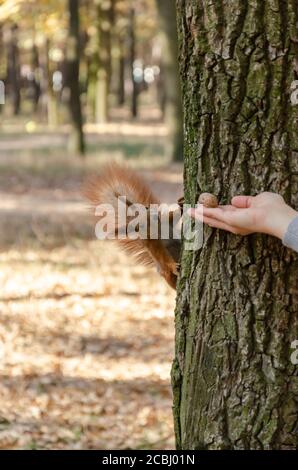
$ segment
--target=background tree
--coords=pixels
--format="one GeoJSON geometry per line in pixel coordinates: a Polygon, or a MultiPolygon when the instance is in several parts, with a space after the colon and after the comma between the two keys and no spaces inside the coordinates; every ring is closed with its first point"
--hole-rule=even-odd
{"type": "Polygon", "coordinates": [[[122,32],[121,30],[118,34],[118,68],[119,76],[118,74],[117,93],[117,101],[119,106],[123,106],[125,103],[125,44],[124,37],[122,32]]]}
{"type": "Polygon", "coordinates": [[[135,75],[135,71],[136,49],[135,26],[135,19],[136,13],[134,7],[132,6],[129,13],[130,18],[129,31],[129,43],[130,55],[129,53],[130,63],[131,78],[132,86],[131,108],[132,118],[136,118],[138,114],[138,99],[139,87],[135,75]]]}
{"type": "Polygon", "coordinates": [[[20,111],[21,99],[21,88],[20,65],[19,58],[18,35],[18,27],[16,24],[12,24],[7,31],[7,79],[10,90],[10,94],[12,102],[13,114],[18,115],[20,111]]]}
{"type": "MultiPolygon", "coordinates": [[[[189,449],[294,449],[297,444],[297,396],[295,390],[297,368],[290,361],[291,343],[297,336],[297,307],[298,303],[297,256],[282,246],[279,241],[268,236],[254,235],[243,239],[236,236],[207,228],[203,248],[198,252],[184,252],[176,313],[176,357],[173,367],[174,413],[178,448],[189,449]]],[[[211,2],[186,0],[178,3],[180,46],[180,59],[185,117],[185,196],[188,203],[195,204],[200,192],[209,191],[219,195],[222,204],[237,194],[255,194],[265,190],[280,193],[294,207],[298,206],[297,157],[297,107],[291,104],[291,83],[297,78],[294,65],[297,55],[297,9],[294,1],[272,2],[254,1],[211,2]]]]}
{"type": "Polygon", "coordinates": [[[164,98],[164,115],[169,128],[169,140],[167,152],[172,160],[183,160],[183,125],[181,89],[178,64],[178,41],[176,21],[176,10],[175,1],[171,0],[156,0],[157,9],[159,14],[159,22],[161,27],[162,49],[163,47],[162,60],[162,71],[164,75],[164,84],[163,88],[164,98]]]}
{"type": "Polygon", "coordinates": [[[91,96],[94,100],[94,114],[96,123],[104,123],[108,121],[109,117],[109,98],[111,74],[111,41],[114,5],[113,0],[98,0],[95,5],[95,28],[92,40],[92,44],[91,73],[91,86],[94,88],[91,96]]]}
{"type": "MultiPolygon", "coordinates": [[[[4,52],[0,53],[0,79],[3,83],[6,77],[6,60],[3,53],[4,52]]],[[[3,51],[4,49],[3,27],[3,26],[0,22],[0,51],[3,51]]],[[[0,114],[2,113],[3,107],[4,106],[0,106],[0,114]]]]}
{"type": "Polygon", "coordinates": [[[34,106],[34,110],[37,111],[40,97],[41,93],[40,76],[39,52],[37,46],[34,41],[33,43],[32,50],[32,82],[33,94],[32,94],[34,106]]]}
{"type": "Polygon", "coordinates": [[[68,7],[69,5],[69,34],[67,39],[66,52],[67,69],[66,76],[66,85],[70,92],[69,99],[69,104],[71,115],[73,129],[69,139],[69,146],[70,150],[84,154],[85,148],[83,130],[83,122],[80,98],[80,85],[79,76],[80,60],[79,43],[80,39],[79,28],[79,4],[78,0],[69,0],[68,7]]]}

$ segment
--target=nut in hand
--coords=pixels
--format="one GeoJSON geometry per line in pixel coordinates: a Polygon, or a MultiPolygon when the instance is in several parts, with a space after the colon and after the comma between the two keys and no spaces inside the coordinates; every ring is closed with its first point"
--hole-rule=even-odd
{"type": "Polygon", "coordinates": [[[208,208],[214,208],[218,207],[218,201],[217,197],[212,194],[208,193],[202,193],[199,198],[199,200],[198,202],[208,208]]]}

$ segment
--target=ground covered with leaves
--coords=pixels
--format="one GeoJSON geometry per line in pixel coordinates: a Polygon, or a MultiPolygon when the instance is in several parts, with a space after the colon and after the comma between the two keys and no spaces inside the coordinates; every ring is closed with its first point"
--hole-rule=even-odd
{"type": "MultiPolygon", "coordinates": [[[[8,137],[0,150],[0,316],[0,449],[171,449],[174,445],[171,405],[170,373],[174,344],[174,293],[154,271],[134,264],[133,260],[118,251],[111,242],[95,241],[93,222],[86,211],[80,192],[80,183],[93,166],[101,168],[96,158],[91,159],[91,164],[51,157],[47,153],[41,160],[31,153],[19,153],[14,135],[10,141],[8,137]]],[[[174,202],[181,193],[181,168],[157,164],[151,170],[136,162],[163,199],[174,202]]]]}

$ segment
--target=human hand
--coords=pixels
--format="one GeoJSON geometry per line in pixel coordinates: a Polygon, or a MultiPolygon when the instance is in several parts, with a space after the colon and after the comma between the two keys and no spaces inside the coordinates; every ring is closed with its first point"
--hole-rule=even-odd
{"type": "Polygon", "coordinates": [[[275,236],[282,240],[291,221],[298,216],[297,212],[285,203],[284,199],[278,194],[268,192],[264,192],[254,197],[250,196],[237,196],[233,198],[230,205],[220,206],[216,208],[207,208],[199,203],[195,209],[189,209],[187,214],[194,217],[212,227],[225,230],[235,234],[246,235],[253,233],[263,233],[275,236]]]}

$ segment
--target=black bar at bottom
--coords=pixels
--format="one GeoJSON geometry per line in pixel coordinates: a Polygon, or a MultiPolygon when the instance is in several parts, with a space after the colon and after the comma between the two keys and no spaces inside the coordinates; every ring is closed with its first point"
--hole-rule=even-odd
{"type": "Polygon", "coordinates": [[[234,464],[239,470],[239,465],[259,464],[270,465],[287,465],[296,460],[296,454],[292,451],[189,451],[141,451],[125,450],[121,451],[117,450],[67,451],[24,451],[0,451],[0,465],[4,470],[4,465],[10,465],[19,464],[23,467],[39,465],[48,466],[59,464],[64,464],[69,465],[73,468],[81,468],[85,469],[92,468],[118,467],[135,469],[146,466],[149,470],[153,465],[162,468],[174,468],[178,465],[186,466],[190,468],[196,466],[200,468],[209,468],[210,464],[217,464],[221,466],[227,464],[231,468],[234,464]]]}

